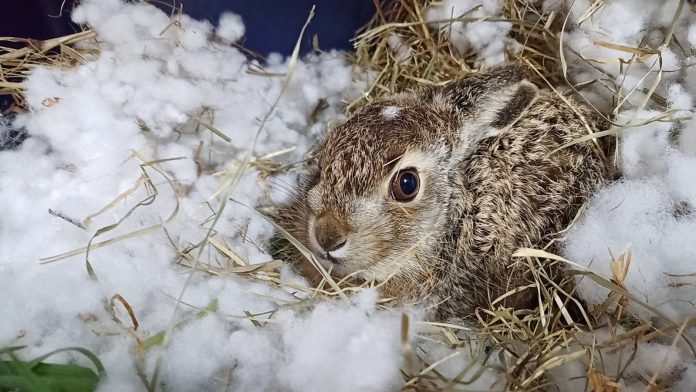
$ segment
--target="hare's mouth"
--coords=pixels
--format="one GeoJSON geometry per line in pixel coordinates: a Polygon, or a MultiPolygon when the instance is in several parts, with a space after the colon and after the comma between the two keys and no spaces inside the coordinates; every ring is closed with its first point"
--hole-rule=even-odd
{"type": "Polygon", "coordinates": [[[341,277],[345,276],[351,272],[349,268],[345,259],[333,256],[327,252],[322,252],[324,253],[317,255],[315,252],[315,255],[323,267],[333,275],[341,277]]]}
{"type": "Polygon", "coordinates": [[[339,259],[333,256],[328,252],[325,254],[325,258],[333,264],[342,264],[342,260],[339,259]]]}

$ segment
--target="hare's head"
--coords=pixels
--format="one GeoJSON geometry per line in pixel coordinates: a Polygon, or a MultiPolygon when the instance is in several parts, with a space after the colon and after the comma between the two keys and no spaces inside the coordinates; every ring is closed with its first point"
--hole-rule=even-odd
{"type": "Polygon", "coordinates": [[[429,88],[416,94],[402,95],[369,103],[357,111],[344,123],[329,131],[318,147],[318,166],[309,172],[293,204],[289,231],[307,246],[324,266],[341,275],[355,273],[366,279],[384,280],[391,275],[423,274],[433,257],[443,257],[436,251],[456,233],[456,228],[446,226],[452,221],[453,205],[461,202],[461,165],[481,139],[495,136],[515,123],[533,103],[537,89],[524,79],[525,75],[518,66],[506,66],[484,73],[476,73],[442,86],[429,88]]]}

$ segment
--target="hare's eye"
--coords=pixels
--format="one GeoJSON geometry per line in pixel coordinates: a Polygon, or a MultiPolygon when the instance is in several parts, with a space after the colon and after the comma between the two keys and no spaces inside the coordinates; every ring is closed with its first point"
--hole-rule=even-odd
{"type": "Polygon", "coordinates": [[[395,200],[402,202],[407,202],[412,200],[417,194],[419,190],[419,178],[418,173],[415,168],[408,168],[400,171],[395,175],[391,182],[391,197],[395,200]]]}

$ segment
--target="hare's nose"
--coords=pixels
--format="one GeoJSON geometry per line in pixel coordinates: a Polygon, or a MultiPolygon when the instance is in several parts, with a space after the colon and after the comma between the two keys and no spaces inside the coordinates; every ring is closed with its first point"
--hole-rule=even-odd
{"type": "Polygon", "coordinates": [[[348,228],[346,224],[329,215],[322,215],[316,219],[314,227],[314,235],[317,242],[324,251],[329,252],[335,251],[343,247],[347,243],[348,228]]]}

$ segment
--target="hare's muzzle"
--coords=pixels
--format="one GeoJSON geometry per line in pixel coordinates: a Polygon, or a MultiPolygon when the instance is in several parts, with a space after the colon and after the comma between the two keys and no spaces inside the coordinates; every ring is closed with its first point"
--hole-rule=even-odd
{"type": "Polygon", "coordinates": [[[329,254],[338,250],[346,245],[348,234],[348,226],[342,221],[330,215],[327,214],[317,217],[311,235],[313,235],[317,243],[322,249],[325,252],[329,254]]]}

